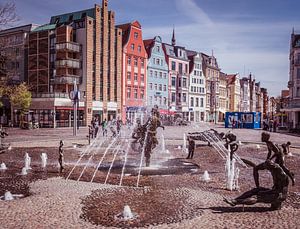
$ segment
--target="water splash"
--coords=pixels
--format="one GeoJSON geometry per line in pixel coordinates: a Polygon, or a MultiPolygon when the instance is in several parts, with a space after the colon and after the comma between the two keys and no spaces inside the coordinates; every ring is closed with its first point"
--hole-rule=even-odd
{"type": "Polygon", "coordinates": [[[46,153],[42,153],[41,155],[42,165],[41,163],[42,168],[46,168],[47,162],[47,160],[48,158],[46,153]]]}
{"type": "Polygon", "coordinates": [[[7,170],[7,168],[4,162],[2,164],[1,162],[0,170],[7,170]]]}
{"type": "Polygon", "coordinates": [[[203,175],[202,176],[202,180],[204,180],[206,182],[210,181],[211,179],[207,170],[205,170],[203,175]]]}

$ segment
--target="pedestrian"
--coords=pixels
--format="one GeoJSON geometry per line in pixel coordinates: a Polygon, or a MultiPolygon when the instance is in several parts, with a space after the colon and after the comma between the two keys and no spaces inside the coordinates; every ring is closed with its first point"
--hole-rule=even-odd
{"type": "Polygon", "coordinates": [[[273,132],[276,132],[277,126],[277,120],[275,118],[273,125],[273,132]]]}
{"type": "Polygon", "coordinates": [[[195,148],[195,141],[193,140],[189,137],[188,140],[188,145],[189,143],[188,150],[188,157],[185,159],[193,159],[194,152],[195,148]]]}
{"type": "Polygon", "coordinates": [[[116,122],[117,132],[118,136],[120,133],[120,132],[122,124],[122,120],[118,117],[116,122]]]}
{"type": "Polygon", "coordinates": [[[94,136],[96,139],[99,129],[99,121],[98,117],[95,117],[94,124],[95,128],[94,126],[94,136]]]}
{"type": "Polygon", "coordinates": [[[59,152],[59,156],[58,160],[60,167],[60,173],[62,173],[64,169],[63,162],[64,164],[63,159],[63,147],[64,143],[63,140],[60,140],[59,152]]]}
{"type": "Polygon", "coordinates": [[[107,122],[105,118],[101,124],[102,128],[103,137],[106,136],[107,136],[107,122]]]}

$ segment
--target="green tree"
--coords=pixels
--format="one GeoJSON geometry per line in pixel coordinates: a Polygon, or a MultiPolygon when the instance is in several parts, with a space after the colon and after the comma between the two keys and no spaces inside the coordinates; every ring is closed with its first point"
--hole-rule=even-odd
{"type": "Polygon", "coordinates": [[[21,84],[16,86],[10,87],[9,92],[9,96],[10,102],[12,107],[17,108],[21,111],[21,114],[24,114],[24,112],[28,111],[29,107],[30,107],[32,98],[31,97],[31,93],[28,88],[28,86],[24,83],[21,84]]]}

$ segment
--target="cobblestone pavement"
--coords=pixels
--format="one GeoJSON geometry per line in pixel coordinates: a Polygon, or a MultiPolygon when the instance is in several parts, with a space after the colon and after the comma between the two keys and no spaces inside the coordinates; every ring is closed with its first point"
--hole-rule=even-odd
{"type": "MultiPolygon", "coordinates": [[[[137,227],[164,228],[299,228],[300,222],[300,188],[299,179],[300,149],[296,148],[291,149],[294,156],[286,159],[287,167],[296,174],[296,185],[290,188],[289,196],[282,209],[278,211],[268,211],[268,205],[259,204],[254,206],[232,207],[223,202],[223,196],[230,197],[235,197],[254,186],[251,168],[240,168],[240,190],[231,192],[224,189],[224,162],[212,148],[205,146],[197,148],[193,160],[185,160],[186,155],[176,147],[182,144],[183,133],[198,131],[213,128],[219,131],[229,131],[219,126],[201,124],[187,127],[166,127],[165,131],[159,130],[158,136],[165,135],[167,147],[172,157],[183,162],[196,164],[199,168],[190,173],[176,175],[142,176],[141,183],[146,188],[135,188],[130,185],[126,187],[119,187],[115,185],[109,185],[64,179],[67,173],[80,155],[81,148],[73,149],[73,143],[87,144],[86,135],[87,129],[81,127],[77,137],[73,137],[71,128],[27,130],[10,129],[6,142],[10,142],[15,149],[8,153],[0,155],[0,163],[4,162],[8,165],[9,171],[0,171],[0,184],[5,186],[8,179],[12,180],[12,186],[20,181],[29,183],[26,198],[10,201],[0,201],[0,224],[4,228],[89,228],[120,227],[124,228],[137,227]],[[57,148],[60,139],[64,139],[66,143],[65,160],[67,164],[67,172],[59,174],[56,167],[57,148]],[[127,222],[115,222],[115,216],[122,211],[124,204],[128,204],[139,217],[137,221],[127,222]],[[33,167],[28,176],[22,177],[17,174],[22,167],[23,155],[25,150],[31,155],[33,167]],[[39,155],[40,151],[47,152],[49,158],[47,171],[41,171],[39,155]],[[212,180],[208,184],[200,179],[205,170],[209,171],[212,180]],[[31,147],[44,147],[40,149],[31,147]]],[[[258,150],[255,144],[260,142],[261,130],[233,129],[238,141],[255,143],[240,146],[237,152],[239,156],[259,162],[266,158],[266,147],[262,145],[258,150]]],[[[271,133],[271,140],[280,143],[291,141],[294,146],[300,145],[299,137],[291,136],[280,133],[271,133]]],[[[263,185],[272,185],[269,173],[263,173],[261,177],[263,185]]],[[[74,179],[79,176],[80,170],[74,175],[74,179]]],[[[85,165],[89,157],[87,157],[81,166],[85,165]]],[[[86,174],[92,173],[88,167],[86,174]]],[[[127,180],[135,178],[128,176],[127,180]]],[[[101,158],[98,154],[97,161],[101,158]]],[[[0,186],[2,196],[3,191],[0,186]]],[[[109,182],[113,183],[114,179],[109,182]]]]}

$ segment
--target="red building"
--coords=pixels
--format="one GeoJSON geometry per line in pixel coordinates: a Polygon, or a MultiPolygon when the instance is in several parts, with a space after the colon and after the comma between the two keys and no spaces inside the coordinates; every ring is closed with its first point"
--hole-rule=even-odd
{"type": "Polygon", "coordinates": [[[121,81],[122,89],[121,103],[122,107],[122,120],[125,121],[127,117],[132,121],[136,113],[146,111],[146,104],[147,68],[147,54],[143,42],[141,25],[138,21],[134,21],[134,22],[116,26],[122,30],[122,83],[121,81]]]}

